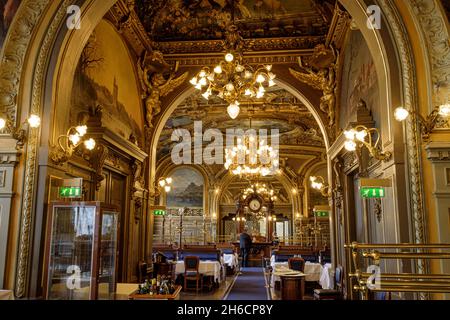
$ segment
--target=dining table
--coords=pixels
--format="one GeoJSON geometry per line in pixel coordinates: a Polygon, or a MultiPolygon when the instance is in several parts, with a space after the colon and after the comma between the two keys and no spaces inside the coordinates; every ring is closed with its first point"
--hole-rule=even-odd
{"type": "MultiPolygon", "coordinates": [[[[218,261],[214,261],[207,260],[203,261],[199,261],[199,273],[204,275],[205,276],[211,276],[215,279],[213,280],[217,283],[220,283],[222,280],[222,264],[218,261]]],[[[176,264],[175,273],[177,276],[181,274],[184,274],[185,270],[185,268],[184,261],[177,261],[176,264]]]]}

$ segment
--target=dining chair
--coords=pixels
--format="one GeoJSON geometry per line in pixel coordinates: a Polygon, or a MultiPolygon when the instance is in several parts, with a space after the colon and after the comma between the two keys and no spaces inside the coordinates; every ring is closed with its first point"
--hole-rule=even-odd
{"type": "Polygon", "coordinates": [[[189,280],[190,281],[196,281],[196,285],[195,289],[197,293],[203,286],[203,275],[199,273],[199,267],[200,261],[198,256],[185,256],[184,259],[185,272],[184,273],[184,286],[183,290],[186,291],[189,289],[187,285],[189,280]]]}
{"type": "Polygon", "coordinates": [[[335,281],[334,288],[332,289],[315,289],[314,292],[314,300],[341,300],[343,297],[343,291],[342,293],[343,285],[343,278],[344,278],[342,266],[337,266],[335,270],[335,275],[334,279],[335,281]]]}
{"type": "Polygon", "coordinates": [[[289,269],[290,269],[304,273],[305,264],[305,260],[302,258],[298,257],[288,258],[288,265],[289,269]]]}

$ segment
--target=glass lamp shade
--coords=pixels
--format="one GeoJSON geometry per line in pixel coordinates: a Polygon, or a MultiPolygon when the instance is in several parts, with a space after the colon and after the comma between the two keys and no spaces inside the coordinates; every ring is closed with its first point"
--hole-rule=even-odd
{"type": "Polygon", "coordinates": [[[397,107],[394,112],[394,116],[397,121],[404,121],[409,115],[409,111],[402,107],[397,107]]]}
{"type": "Polygon", "coordinates": [[[240,110],[239,106],[237,104],[233,103],[228,106],[227,111],[229,115],[232,119],[236,119],[239,114],[240,110]]]}

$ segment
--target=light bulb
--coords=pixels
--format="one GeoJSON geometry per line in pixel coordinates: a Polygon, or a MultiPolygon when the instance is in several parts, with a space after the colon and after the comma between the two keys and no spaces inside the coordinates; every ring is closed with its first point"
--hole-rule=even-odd
{"type": "Polygon", "coordinates": [[[257,79],[256,77],[256,82],[261,83],[265,81],[265,77],[261,74],[258,74],[257,79]]]}
{"type": "Polygon", "coordinates": [[[235,69],[237,73],[238,71],[239,73],[244,71],[246,69],[241,65],[237,65],[235,69]]]}
{"type": "Polygon", "coordinates": [[[352,140],[347,140],[344,145],[345,149],[348,151],[355,151],[356,149],[356,143],[352,140]]]}
{"type": "Polygon", "coordinates": [[[267,65],[265,66],[266,70],[270,72],[272,68],[272,65],[267,65]]]}
{"type": "Polygon", "coordinates": [[[244,76],[247,80],[248,79],[252,77],[253,75],[251,71],[247,70],[246,72],[245,70],[244,76]]]}
{"type": "Polygon", "coordinates": [[[81,125],[76,127],[76,130],[80,137],[84,136],[87,132],[87,126],[85,125],[81,125]]]}
{"type": "Polygon", "coordinates": [[[232,62],[234,59],[234,55],[231,53],[227,53],[225,56],[225,60],[228,62],[232,62]]]}
{"type": "Polygon", "coordinates": [[[190,81],[191,84],[195,86],[196,84],[197,86],[198,81],[197,77],[193,77],[190,81]]]}
{"type": "Polygon", "coordinates": [[[249,96],[253,95],[252,94],[252,90],[248,89],[245,89],[244,95],[249,96]]]}
{"type": "Polygon", "coordinates": [[[203,70],[199,73],[199,77],[202,78],[206,76],[206,72],[203,70]]]}
{"type": "Polygon", "coordinates": [[[167,185],[164,187],[165,191],[166,192],[170,192],[171,190],[171,186],[167,185]]]}
{"type": "Polygon", "coordinates": [[[444,104],[440,106],[439,107],[439,114],[444,117],[449,117],[450,115],[450,103],[446,103],[448,104],[444,104]]]}
{"type": "Polygon", "coordinates": [[[202,87],[203,86],[207,85],[207,79],[203,77],[203,78],[200,79],[199,83],[202,87]]]}
{"type": "Polygon", "coordinates": [[[167,184],[166,183],[165,179],[161,179],[160,181],[159,179],[159,184],[162,188],[163,187],[167,184]]]}
{"type": "Polygon", "coordinates": [[[366,136],[367,136],[367,131],[365,130],[359,130],[361,131],[357,131],[355,135],[356,139],[360,141],[364,141],[366,136]]]}
{"type": "Polygon", "coordinates": [[[33,115],[33,114],[28,118],[28,122],[31,128],[38,128],[40,126],[41,122],[41,120],[39,116],[37,115],[33,115]]]}
{"type": "Polygon", "coordinates": [[[312,176],[311,175],[310,180],[311,182],[315,182],[315,181],[317,178],[318,177],[312,176]]]}
{"type": "Polygon", "coordinates": [[[344,136],[347,137],[345,138],[349,140],[353,140],[355,139],[355,135],[356,133],[354,129],[352,129],[344,131],[344,136]]]}
{"type": "Polygon", "coordinates": [[[297,193],[297,189],[295,188],[293,188],[292,191],[293,194],[296,194],[297,193]]]}
{"type": "Polygon", "coordinates": [[[208,90],[201,95],[207,100],[209,99],[209,97],[211,94],[209,90],[208,90]]]}
{"type": "Polygon", "coordinates": [[[274,82],[271,78],[269,81],[269,87],[272,87],[276,85],[275,80],[274,82]]]}
{"type": "Polygon", "coordinates": [[[394,118],[398,121],[404,121],[409,115],[409,114],[408,110],[403,107],[397,107],[394,112],[394,118]]]}
{"type": "Polygon", "coordinates": [[[90,150],[90,151],[94,149],[96,144],[95,140],[92,138],[89,139],[84,141],[84,146],[85,144],[86,149],[90,150]]]}
{"type": "Polygon", "coordinates": [[[0,118],[0,130],[3,130],[6,126],[6,120],[2,118],[0,118]]]}
{"type": "Polygon", "coordinates": [[[226,90],[230,92],[234,90],[234,86],[233,83],[229,82],[231,83],[229,83],[225,86],[226,90]]]}
{"type": "Polygon", "coordinates": [[[165,179],[168,184],[171,184],[173,180],[173,178],[171,177],[169,177],[165,179]]]}
{"type": "Polygon", "coordinates": [[[239,106],[237,104],[233,103],[228,106],[227,111],[229,115],[232,119],[236,119],[239,114],[240,110],[239,106]]]}
{"type": "Polygon", "coordinates": [[[69,135],[69,139],[70,141],[73,145],[77,145],[80,141],[80,136],[77,134],[72,134],[74,135],[69,135]]]}
{"type": "Polygon", "coordinates": [[[214,68],[214,72],[218,74],[221,74],[222,72],[222,67],[219,65],[218,65],[214,68]]]}

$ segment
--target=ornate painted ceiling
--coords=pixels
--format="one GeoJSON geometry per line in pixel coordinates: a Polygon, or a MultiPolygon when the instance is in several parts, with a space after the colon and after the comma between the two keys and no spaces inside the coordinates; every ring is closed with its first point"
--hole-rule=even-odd
{"type": "Polygon", "coordinates": [[[222,40],[227,26],[233,21],[232,11],[234,13],[234,21],[244,39],[279,39],[288,38],[292,40],[289,45],[296,48],[311,49],[326,37],[333,15],[333,11],[335,4],[335,0],[182,0],[135,0],[135,10],[149,38],[153,41],[155,46],[162,51],[175,42],[182,41],[186,43],[222,40]]]}
{"type": "Polygon", "coordinates": [[[252,122],[251,127],[255,129],[278,129],[280,134],[280,146],[305,146],[324,147],[323,139],[317,123],[307,108],[296,98],[286,91],[275,86],[269,91],[264,101],[257,103],[241,103],[241,112],[236,120],[231,120],[226,112],[227,103],[217,98],[206,100],[197,92],[183,101],[176,109],[166,123],[160,138],[158,146],[158,160],[168,155],[174,144],[171,140],[171,135],[174,129],[188,129],[193,136],[194,121],[202,121],[203,131],[215,127],[224,133],[229,128],[239,128],[246,129],[250,127],[250,117],[252,122]]]}

